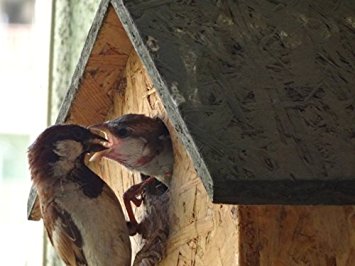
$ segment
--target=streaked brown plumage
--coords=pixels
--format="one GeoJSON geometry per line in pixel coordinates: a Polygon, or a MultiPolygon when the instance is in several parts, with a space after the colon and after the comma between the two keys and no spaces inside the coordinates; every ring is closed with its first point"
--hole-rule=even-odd
{"type": "Polygon", "coordinates": [[[85,153],[102,150],[103,146],[98,144],[103,140],[83,127],[75,125],[55,125],[45,130],[29,149],[28,156],[32,179],[38,192],[44,224],[51,242],[59,255],[67,265],[100,265],[104,266],[119,265],[130,265],[131,259],[131,247],[126,224],[119,202],[114,193],[101,179],[84,164],[85,153]]]}
{"type": "Polygon", "coordinates": [[[172,145],[169,133],[163,122],[158,118],[153,118],[138,114],[126,114],[114,120],[108,121],[102,124],[92,126],[88,129],[97,134],[103,133],[108,141],[104,144],[107,149],[94,154],[93,159],[104,157],[114,160],[131,170],[134,170],[150,177],[139,184],[132,186],[124,195],[124,201],[131,222],[133,227],[137,227],[138,224],[134,216],[130,202],[132,201],[136,206],[140,206],[142,201],[140,195],[147,184],[151,182],[156,178],[169,187],[172,174],[174,161],[173,154],[172,145]]]}

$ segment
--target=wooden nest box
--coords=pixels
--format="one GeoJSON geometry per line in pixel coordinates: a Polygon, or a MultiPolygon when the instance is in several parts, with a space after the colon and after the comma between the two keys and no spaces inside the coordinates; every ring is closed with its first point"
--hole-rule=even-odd
{"type": "MultiPolygon", "coordinates": [[[[301,0],[294,9],[279,4],[268,14],[265,1],[242,2],[206,1],[139,1],[103,0],[98,10],[57,122],[78,124],[86,126],[99,123],[127,113],[141,113],[162,118],[170,131],[174,145],[175,165],[169,210],[171,223],[166,256],[161,265],[355,265],[355,208],[349,204],[355,204],[355,172],[354,43],[350,41],[355,27],[345,19],[355,15],[345,7],[332,12],[322,9],[324,17],[313,11],[320,7],[315,4],[312,10],[301,0]],[[282,18],[290,15],[295,19],[286,23],[282,18]],[[289,206],[306,204],[339,206],[289,206]],[[323,22],[326,16],[330,24],[323,22]]],[[[106,160],[95,168],[121,198],[123,192],[138,180],[137,174],[127,171],[116,163],[106,160]]],[[[28,214],[36,220],[38,210],[31,197],[28,214]]]]}

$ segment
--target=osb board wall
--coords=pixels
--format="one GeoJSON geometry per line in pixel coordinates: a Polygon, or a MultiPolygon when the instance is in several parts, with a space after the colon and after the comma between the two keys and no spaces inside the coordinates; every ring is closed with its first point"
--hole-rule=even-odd
{"type": "Polygon", "coordinates": [[[57,116],[61,104],[63,100],[79,57],[89,29],[92,23],[98,5],[101,0],[87,0],[85,1],[55,1],[54,7],[52,11],[54,20],[53,39],[52,66],[51,74],[53,78],[51,85],[52,86],[51,121],[54,122],[57,116]]]}
{"type": "Polygon", "coordinates": [[[351,206],[338,207],[332,206],[239,206],[240,244],[240,255],[241,265],[269,265],[282,266],[314,265],[324,266],[351,266],[355,265],[355,208],[351,206]]]}
{"type": "MultiPolygon", "coordinates": [[[[113,93],[114,99],[112,109],[106,119],[111,119],[126,113],[142,113],[153,116],[157,115],[163,119],[167,125],[172,136],[176,161],[171,189],[171,203],[170,207],[171,231],[167,249],[167,256],[159,265],[251,265],[286,265],[355,265],[355,209],[351,206],[343,207],[297,206],[252,206],[212,205],[187,153],[178,138],[174,128],[170,124],[160,100],[136,53],[132,52],[128,60],[120,85],[113,93]]],[[[135,183],[139,182],[138,175],[127,171],[116,163],[105,160],[100,166],[100,172],[104,179],[113,187],[121,201],[123,192],[135,183]]]]}
{"type": "MultiPolygon", "coordinates": [[[[126,113],[142,113],[152,116],[158,115],[165,121],[171,134],[174,145],[175,161],[174,174],[171,187],[170,212],[171,221],[170,234],[167,249],[167,257],[159,264],[168,266],[177,265],[237,265],[238,257],[238,236],[237,209],[233,206],[213,205],[195,171],[191,161],[184,148],[180,142],[174,129],[169,122],[163,106],[158,97],[152,84],[135,52],[132,52],[128,60],[126,69],[118,89],[114,91],[114,103],[107,119],[111,119],[126,113]]],[[[135,183],[139,182],[139,176],[128,171],[116,163],[105,160],[99,167],[101,176],[112,186],[122,203],[122,193],[135,183]]]]}
{"type": "Polygon", "coordinates": [[[146,66],[166,103],[168,112],[175,124],[179,124],[183,132],[189,131],[184,142],[197,162],[196,167],[215,202],[247,204],[308,204],[355,204],[355,148],[354,127],[355,49],[354,34],[355,0],[338,1],[330,0],[266,1],[262,0],[242,1],[194,1],[138,0],[132,1],[112,0],[146,66]],[[172,110],[177,104],[180,112],[177,116],[172,110]],[[188,140],[193,140],[195,145],[189,145],[188,140]],[[198,161],[202,155],[204,164],[198,161]],[[209,174],[214,182],[212,187],[209,174]]]}
{"type": "Polygon", "coordinates": [[[112,96],[111,91],[118,86],[117,82],[120,78],[127,62],[129,55],[133,49],[126,33],[113,8],[111,6],[108,10],[97,36],[94,40],[94,43],[91,51],[83,51],[84,54],[90,52],[90,56],[86,64],[78,64],[78,68],[76,72],[80,72],[81,68],[86,67],[82,77],[78,80],[79,84],[75,84],[76,76],[75,74],[72,86],[77,93],[76,95],[68,93],[65,103],[71,104],[71,109],[69,115],[66,119],[66,123],[78,123],[82,125],[89,125],[104,119],[107,114],[108,107],[112,105],[112,96]],[[80,86],[77,91],[75,86],[80,86]],[[70,99],[72,95],[75,98],[70,99]]]}
{"type": "MultiPolygon", "coordinates": [[[[107,119],[111,119],[122,114],[133,112],[159,116],[165,121],[172,135],[176,161],[171,189],[171,204],[170,208],[171,226],[171,232],[167,249],[167,258],[159,265],[239,265],[276,265],[355,265],[355,207],[306,207],[284,206],[251,206],[213,205],[208,197],[204,188],[194,169],[191,161],[184,148],[181,144],[165,113],[164,108],[158,97],[152,84],[136,54],[132,52],[118,90],[114,91],[114,103],[107,119]]],[[[139,180],[137,175],[129,172],[118,165],[107,160],[101,165],[101,174],[114,188],[122,203],[121,195],[124,191],[139,180]]]]}

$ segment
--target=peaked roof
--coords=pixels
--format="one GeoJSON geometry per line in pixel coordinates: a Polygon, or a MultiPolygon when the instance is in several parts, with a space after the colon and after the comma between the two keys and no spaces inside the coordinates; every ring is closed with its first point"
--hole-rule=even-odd
{"type": "Polygon", "coordinates": [[[349,3],[335,6],[332,1],[300,1],[296,3],[280,4],[260,0],[250,1],[188,1],[102,0],[84,48],[66,99],[61,109],[57,122],[74,120],[84,124],[90,124],[100,116],[104,118],[111,99],[104,89],[112,86],[110,76],[103,79],[108,84],[97,84],[90,79],[90,75],[120,75],[130,52],[134,48],[140,57],[158,92],[169,116],[190,155],[208,193],[214,202],[242,204],[355,204],[355,114],[354,110],[355,78],[354,74],[355,58],[354,26],[350,21],[355,14],[349,3]],[[90,65],[98,58],[112,62],[112,73],[102,69],[97,64],[90,70],[90,65]],[[74,111],[70,109],[76,101],[84,101],[78,106],[85,106],[85,101],[96,101],[96,108],[74,111]],[[113,46],[101,47],[100,34],[103,30],[112,37],[113,46]],[[114,17],[112,12],[116,13],[120,20],[103,23],[104,19],[114,17]],[[86,86],[93,87],[94,94],[79,89],[86,86]],[[100,53],[95,54],[95,49],[99,49],[100,53]]]}
{"type": "Polygon", "coordinates": [[[209,194],[214,202],[252,204],[312,204],[316,203],[331,204],[355,203],[355,142],[354,133],[355,57],[354,26],[349,19],[355,15],[353,7],[349,4],[336,5],[331,1],[300,1],[296,3],[282,4],[261,1],[123,1],[117,0],[112,2],[135,48],[145,65],[166,107],[168,113],[189,152],[209,194]]]}

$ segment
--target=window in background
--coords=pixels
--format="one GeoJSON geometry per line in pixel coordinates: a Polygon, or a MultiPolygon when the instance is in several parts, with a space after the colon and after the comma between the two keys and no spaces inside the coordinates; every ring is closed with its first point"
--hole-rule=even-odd
{"type": "Polygon", "coordinates": [[[21,181],[22,177],[26,176],[28,172],[25,163],[19,163],[22,162],[26,162],[27,158],[25,153],[23,151],[27,149],[30,140],[29,135],[5,134],[0,134],[0,147],[3,147],[0,151],[0,179],[4,182],[21,181]]]}
{"type": "Polygon", "coordinates": [[[27,149],[37,135],[46,128],[47,118],[47,88],[48,78],[51,2],[47,0],[0,0],[0,137],[0,246],[1,254],[0,265],[23,266],[37,266],[42,265],[43,250],[43,222],[27,221],[27,203],[28,195],[31,185],[30,175],[27,162],[27,149]]]}

